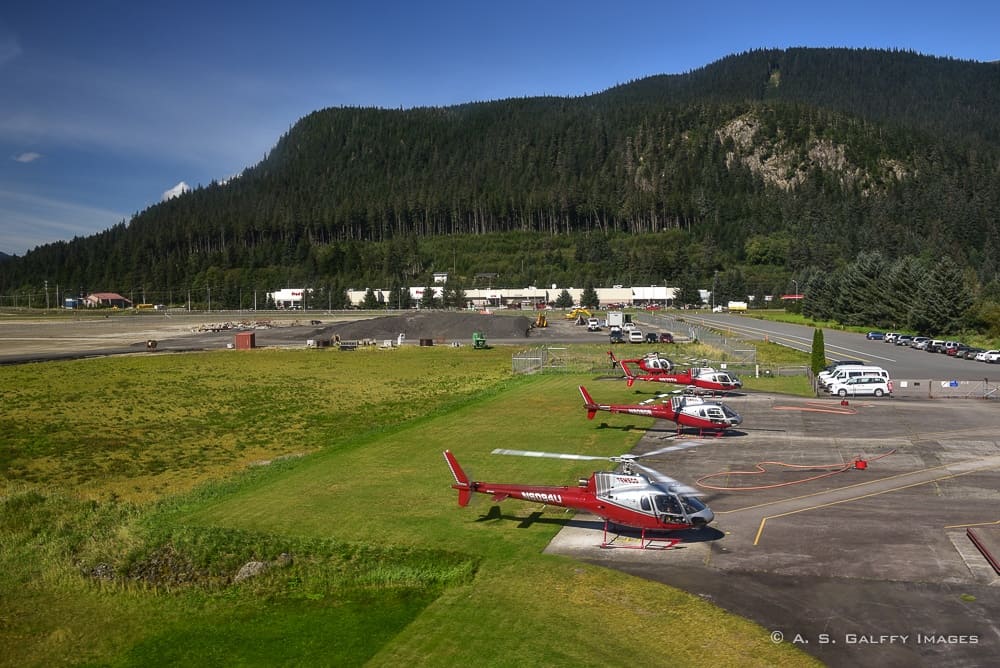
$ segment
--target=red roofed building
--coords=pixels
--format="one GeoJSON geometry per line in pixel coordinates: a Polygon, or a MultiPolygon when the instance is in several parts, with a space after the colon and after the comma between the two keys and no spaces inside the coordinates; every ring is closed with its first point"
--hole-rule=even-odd
{"type": "Polygon", "coordinates": [[[132,306],[132,302],[128,299],[116,293],[104,292],[99,293],[93,293],[84,298],[83,302],[84,306],[92,308],[103,307],[108,307],[127,308],[132,306]]]}

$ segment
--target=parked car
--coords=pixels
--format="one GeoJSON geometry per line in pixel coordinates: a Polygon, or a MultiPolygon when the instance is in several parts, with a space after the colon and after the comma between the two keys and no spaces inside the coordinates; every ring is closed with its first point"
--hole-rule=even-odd
{"type": "Polygon", "coordinates": [[[1000,350],[990,349],[992,350],[985,350],[981,352],[976,354],[974,359],[977,361],[990,362],[990,357],[995,358],[991,361],[995,362],[997,357],[1000,356],[1000,350]]]}
{"type": "Polygon", "coordinates": [[[901,334],[896,338],[895,345],[900,346],[908,346],[912,343],[913,337],[910,335],[901,334]]]}
{"type": "Polygon", "coordinates": [[[869,340],[884,340],[885,336],[884,332],[871,331],[866,334],[866,338],[869,340]]]}
{"type": "Polygon", "coordinates": [[[645,337],[645,341],[648,343],[658,343],[659,339],[658,335],[654,332],[648,332],[645,337]]]}
{"type": "Polygon", "coordinates": [[[934,339],[927,342],[924,348],[925,352],[939,353],[944,351],[944,341],[934,339]]]}
{"type": "Polygon", "coordinates": [[[960,343],[950,347],[948,347],[946,342],[945,354],[949,356],[956,357],[964,357],[964,353],[970,349],[970,347],[960,343]]]}
{"type": "Polygon", "coordinates": [[[979,353],[984,352],[984,349],[976,347],[969,347],[960,354],[967,360],[974,360],[979,353]]]}
{"type": "Polygon", "coordinates": [[[912,338],[910,343],[910,347],[920,350],[924,350],[931,339],[928,337],[916,336],[912,338]]]}
{"type": "Polygon", "coordinates": [[[659,336],[659,342],[664,343],[674,343],[674,338],[671,332],[662,332],[659,336]]]}
{"type": "Polygon", "coordinates": [[[885,377],[874,375],[862,375],[834,383],[829,389],[830,393],[841,397],[869,395],[880,397],[884,395],[891,395],[892,389],[892,381],[885,377]]]}
{"type": "Polygon", "coordinates": [[[899,334],[894,332],[890,332],[885,334],[883,338],[883,342],[888,343],[895,343],[899,335],[899,334]]]}
{"type": "Polygon", "coordinates": [[[616,326],[615,326],[610,329],[609,335],[610,343],[612,344],[621,343],[625,343],[625,337],[622,329],[616,326]]]}
{"type": "Polygon", "coordinates": [[[632,329],[628,331],[628,343],[644,343],[645,338],[641,330],[637,329],[632,329]]]}

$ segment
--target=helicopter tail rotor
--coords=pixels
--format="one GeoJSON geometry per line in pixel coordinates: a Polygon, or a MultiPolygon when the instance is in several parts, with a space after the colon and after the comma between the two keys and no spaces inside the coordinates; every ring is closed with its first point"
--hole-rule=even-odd
{"type": "Polygon", "coordinates": [[[454,455],[447,449],[443,454],[455,480],[455,484],[451,486],[458,491],[458,500],[460,508],[468,506],[472,495],[472,485],[468,477],[457,461],[454,455]]]}

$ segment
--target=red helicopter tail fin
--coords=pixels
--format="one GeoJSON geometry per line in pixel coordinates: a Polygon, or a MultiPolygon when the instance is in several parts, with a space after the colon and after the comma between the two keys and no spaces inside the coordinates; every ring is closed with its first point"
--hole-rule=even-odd
{"type": "Polygon", "coordinates": [[[447,449],[443,454],[456,482],[452,487],[460,492],[458,499],[460,507],[464,507],[469,504],[471,497],[471,487],[469,479],[453,454],[447,449]]]}
{"type": "Polygon", "coordinates": [[[627,387],[632,387],[635,380],[635,377],[625,360],[620,360],[619,364],[626,376],[627,387]]]}
{"type": "Polygon", "coordinates": [[[597,411],[596,404],[584,386],[579,386],[579,390],[584,400],[587,411],[588,419],[593,419],[595,416],[597,411]]]}

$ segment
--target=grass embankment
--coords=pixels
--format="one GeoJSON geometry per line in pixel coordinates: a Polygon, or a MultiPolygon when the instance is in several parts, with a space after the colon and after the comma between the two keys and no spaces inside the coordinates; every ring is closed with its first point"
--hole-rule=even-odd
{"type": "MultiPolygon", "coordinates": [[[[597,428],[584,418],[575,386],[593,376],[574,374],[511,379],[509,350],[403,348],[395,351],[265,351],[119,358],[1,368],[0,385],[4,405],[0,547],[0,662],[9,665],[287,664],[594,665],[620,662],[622,656],[663,657],[687,665],[800,665],[810,660],[789,647],[772,645],[764,630],[679,591],[540,552],[559,528],[562,510],[506,501],[499,519],[479,521],[491,501],[481,496],[478,507],[459,509],[441,450],[452,449],[478,478],[571,485],[584,472],[578,462],[490,456],[494,446],[614,455],[632,448],[641,431],[597,428]],[[233,577],[248,562],[261,561],[262,574],[237,583],[233,577]]],[[[623,385],[605,383],[599,390],[612,401],[628,394],[623,385]]]]}

